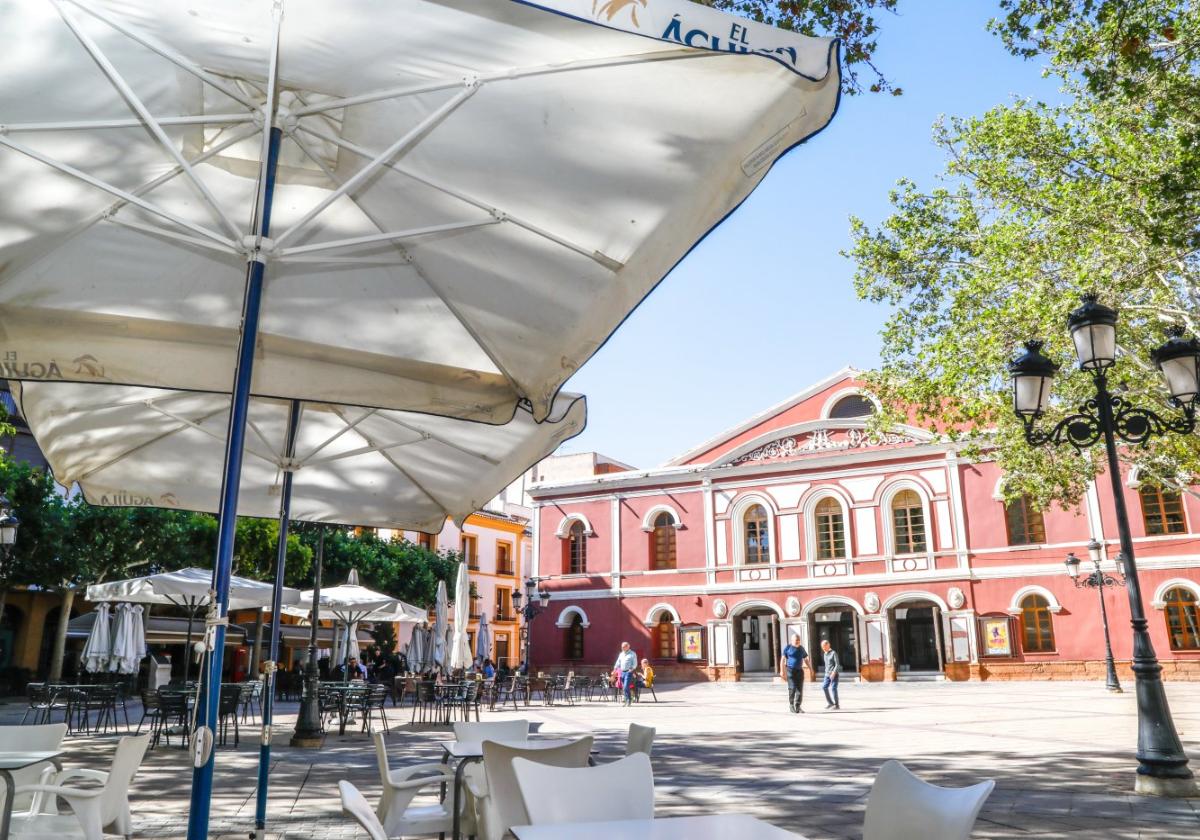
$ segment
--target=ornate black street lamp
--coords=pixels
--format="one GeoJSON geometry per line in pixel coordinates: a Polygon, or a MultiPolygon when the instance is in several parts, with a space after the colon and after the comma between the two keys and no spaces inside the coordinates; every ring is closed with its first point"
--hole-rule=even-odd
{"type": "Polygon", "coordinates": [[[1048,408],[1051,384],[1058,366],[1041,354],[1041,342],[1026,343],[1026,352],[1010,364],[1015,412],[1024,424],[1026,440],[1032,445],[1068,443],[1081,451],[1103,441],[1112,489],[1134,633],[1132,667],[1135,677],[1139,727],[1138,735],[1136,792],[1168,796],[1196,796],[1198,790],[1169,710],[1159,664],[1147,628],[1118,459],[1117,438],[1128,444],[1141,444],[1152,437],[1171,432],[1187,434],[1195,428],[1195,401],[1200,390],[1200,344],[1194,338],[1183,339],[1181,330],[1172,330],[1168,341],[1151,354],[1165,378],[1170,401],[1183,415],[1172,419],[1133,405],[1108,391],[1107,370],[1115,363],[1117,311],[1098,303],[1096,295],[1085,295],[1081,306],[1070,314],[1068,325],[1081,369],[1091,373],[1096,395],[1045,433],[1034,426],[1048,408]]]}
{"type": "MultiPolygon", "coordinates": [[[[18,530],[20,523],[16,516],[12,513],[10,502],[4,494],[0,493],[0,590],[4,587],[11,572],[10,565],[11,556],[15,545],[18,530]]],[[[0,602],[0,623],[3,619],[4,605],[0,602]]]]}
{"type": "MultiPolygon", "coordinates": [[[[291,747],[320,748],[324,737],[320,707],[320,676],[317,657],[318,651],[319,607],[323,560],[324,532],[323,526],[319,532],[314,574],[314,585],[310,618],[310,638],[302,685],[301,700],[294,732],[290,741],[291,747]]],[[[281,618],[274,615],[273,620],[278,622],[281,618]]]]}
{"type": "Polygon", "coordinates": [[[526,664],[527,673],[533,673],[529,657],[530,645],[530,623],[544,610],[550,605],[550,593],[544,589],[538,590],[536,581],[532,578],[527,578],[524,585],[524,596],[519,589],[513,592],[512,598],[514,609],[523,617],[524,622],[520,630],[523,646],[523,654],[522,661],[526,664]],[[522,608],[522,601],[526,603],[522,608]]]}
{"type": "Polygon", "coordinates": [[[1111,645],[1104,592],[1105,587],[1125,586],[1126,576],[1124,558],[1118,554],[1117,562],[1120,579],[1106,574],[1101,570],[1103,557],[1101,544],[1093,538],[1087,546],[1095,570],[1085,577],[1080,579],[1080,570],[1081,560],[1073,553],[1069,553],[1066,560],[1067,571],[1075,586],[1095,588],[1099,594],[1106,653],[1106,665],[1107,669],[1106,688],[1110,691],[1119,693],[1123,691],[1117,676],[1111,645]]]}

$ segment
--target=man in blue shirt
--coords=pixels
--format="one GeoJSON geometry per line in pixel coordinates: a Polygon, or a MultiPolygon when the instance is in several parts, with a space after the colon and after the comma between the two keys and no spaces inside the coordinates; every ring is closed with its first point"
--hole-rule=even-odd
{"type": "Polygon", "coordinates": [[[613,669],[618,670],[620,677],[620,685],[624,694],[624,705],[631,705],[631,696],[634,674],[638,664],[636,653],[632,651],[628,642],[623,642],[613,669]]]}
{"type": "Polygon", "coordinates": [[[789,703],[792,713],[802,713],[801,704],[805,677],[804,668],[809,656],[805,648],[801,646],[801,637],[795,633],[791,637],[791,643],[783,649],[779,665],[781,677],[787,680],[789,692],[789,703]]]}

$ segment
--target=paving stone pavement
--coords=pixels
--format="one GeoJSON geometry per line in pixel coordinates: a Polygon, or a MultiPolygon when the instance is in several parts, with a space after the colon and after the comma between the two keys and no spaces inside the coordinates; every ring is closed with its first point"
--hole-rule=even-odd
{"type": "MultiPolygon", "coordinates": [[[[879,764],[896,757],[930,782],[960,786],[991,777],[998,782],[976,825],[976,838],[1200,838],[1200,800],[1166,800],[1133,795],[1136,712],[1133,694],[1109,695],[1100,683],[908,683],[843,685],[841,711],[824,712],[819,691],[809,692],[805,715],[790,714],[783,685],[744,683],[661,687],[658,703],[646,701],[631,708],[604,702],[484,713],[484,720],[529,717],[545,734],[594,734],[602,762],[623,754],[626,727],[633,721],[657,727],[654,755],[657,811],[660,817],[732,810],[749,813],[814,840],[860,838],[867,793],[879,764]]],[[[340,814],[336,781],[348,778],[372,800],[380,794],[371,739],[357,732],[328,735],[322,750],[296,750],[285,746],[295,718],[296,704],[282,704],[278,711],[269,800],[269,827],[271,840],[345,840],[366,836],[340,814]]],[[[136,838],[184,838],[191,772],[186,751],[161,745],[150,753],[132,788],[136,838]]],[[[218,748],[210,838],[245,840],[254,822],[258,727],[244,727],[240,748],[218,748]]],[[[409,725],[409,709],[390,710],[389,752],[393,766],[438,760],[448,730],[409,725]]],[[[1200,684],[1170,683],[1167,687],[1175,721],[1196,769],[1200,772],[1200,684]]],[[[103,767],[112,753],[114,736],[72,736],[67,743],[66,764],[103,767]]],[[[24,701],[0,705],[0,723],[19,723],[24,701]]],[[[131,705],[135,724],[141,709],[131,705]]]]}

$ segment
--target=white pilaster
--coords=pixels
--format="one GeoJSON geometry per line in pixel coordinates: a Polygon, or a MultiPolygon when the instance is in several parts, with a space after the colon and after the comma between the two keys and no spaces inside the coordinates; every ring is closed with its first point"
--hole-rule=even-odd
{"type": "MultiPolygon", "coordinates": [[[[716,559],[714,541],[715,516],[712,484],[710,479],[705,478],[702,482],[702,504],[705,554],[705,563],[707,582],[711,584],[716,582],[715,567],[716,559]]],[[[710,661],[711,659],[711,644],[710,646],[710,661]]]]}
{"type": "Polygon", "coordinates": [[[621,496],[617,495],[612,498],[610,505],[610,534],[611,556],[611,589],[614,594],[620,594],[621,588],[621,547],[620,514],[621,496]]]}

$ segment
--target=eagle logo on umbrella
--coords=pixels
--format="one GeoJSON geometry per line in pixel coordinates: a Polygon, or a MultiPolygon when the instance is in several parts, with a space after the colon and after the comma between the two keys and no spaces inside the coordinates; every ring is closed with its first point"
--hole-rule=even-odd
{"type": "Polygon", "coordinates": [[[648,0],[608,0],[604,2],[600,0],[593,0],[593,14],[598,18],[602,16],[610,22],[626,8],[630,9],[632,23],[636,26],[640,26],[637,14],[637,7],[647,7],[648,0]]]}

